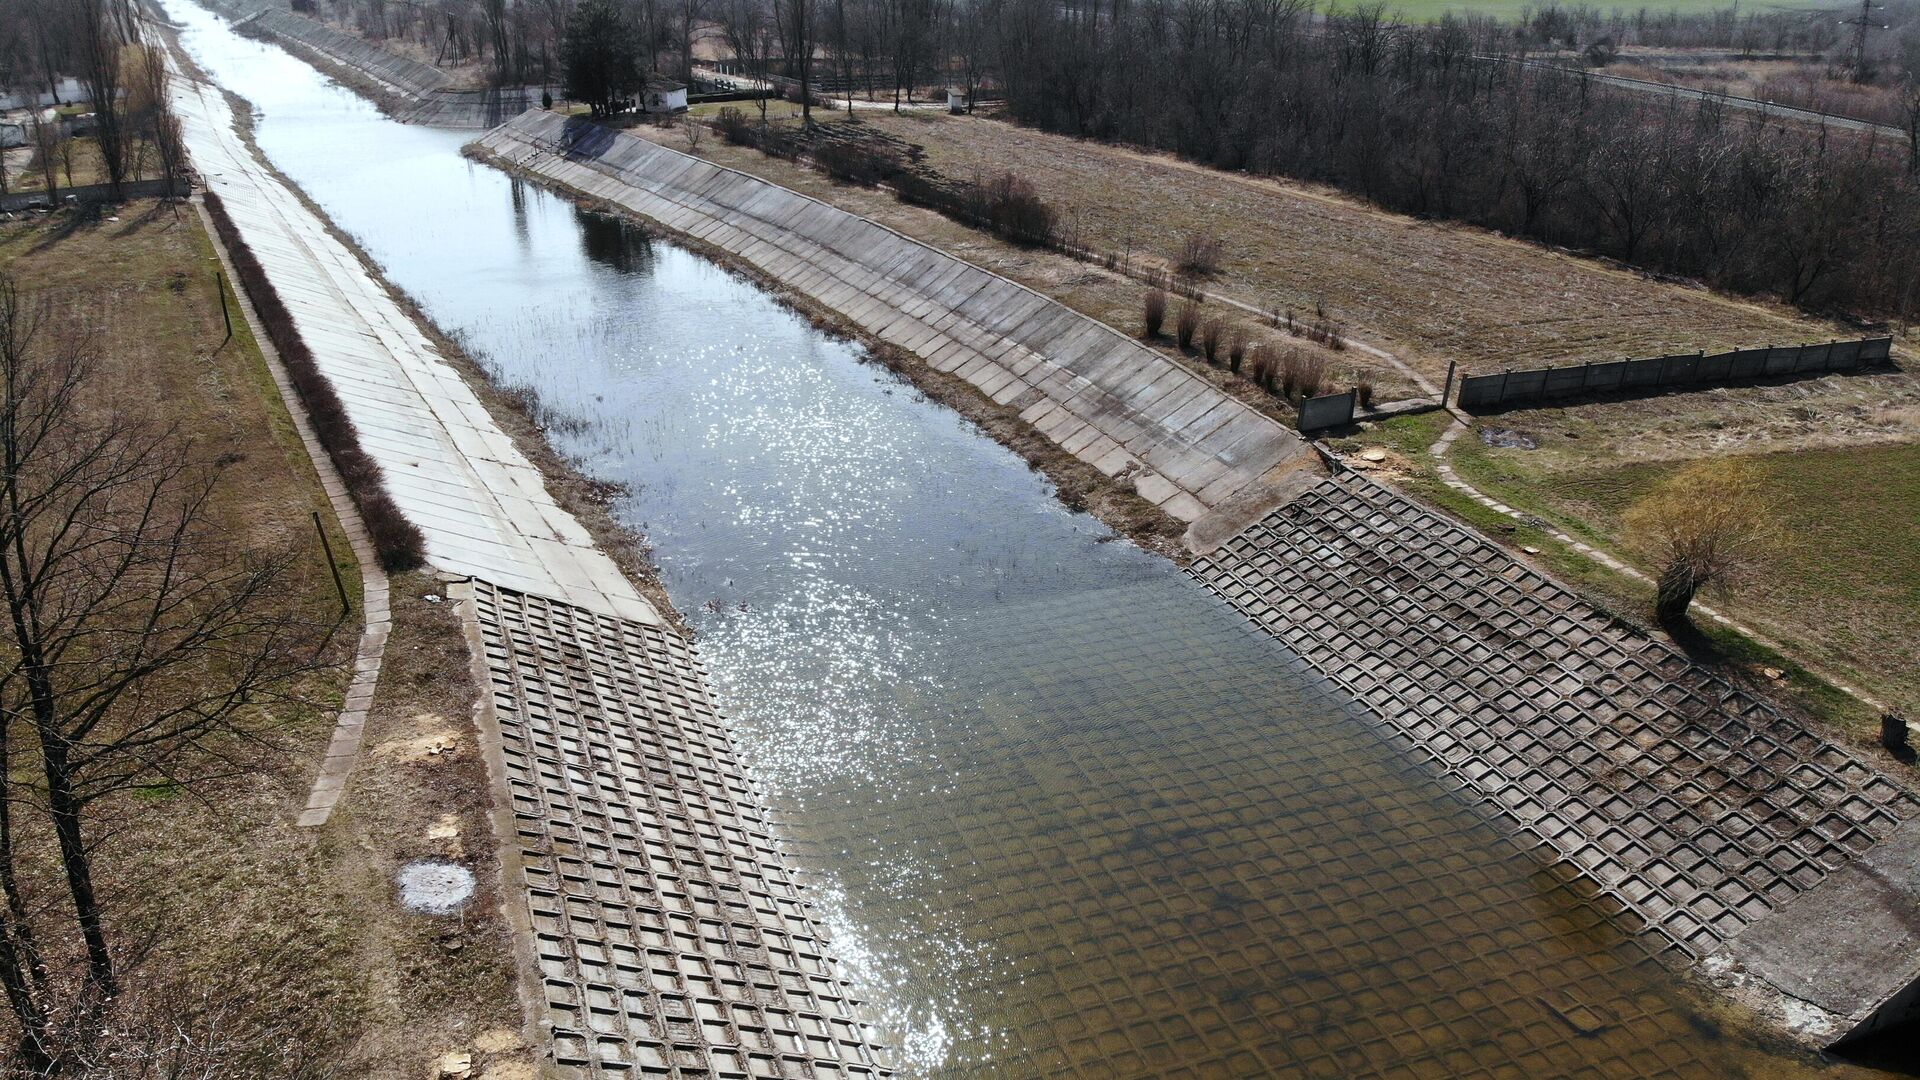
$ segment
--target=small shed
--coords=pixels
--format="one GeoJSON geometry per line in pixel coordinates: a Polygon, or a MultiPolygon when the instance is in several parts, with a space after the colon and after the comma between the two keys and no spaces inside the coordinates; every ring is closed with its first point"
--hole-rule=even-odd
{"type": "Polygon", "coordinates": [[[643,112],[652,115],[667,115],[683,113],[688,110],[688,87],[682,83],[663,79],[652,79],[647,82],[642,99],[643,112]]]}
{"type": "Polygon", "coordinates": [[[964,90],[949,87],[946,91],[947,106],[950,114],[959,115],[966,112],[967,96],[964,90]]]}

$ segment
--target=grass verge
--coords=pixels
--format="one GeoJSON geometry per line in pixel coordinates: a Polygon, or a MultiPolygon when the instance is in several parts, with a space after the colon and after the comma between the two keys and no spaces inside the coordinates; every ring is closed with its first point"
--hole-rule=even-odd
{"type": "Polygon", "coordinates": [[[425,563],[426,546],[423,535],[405,516],[387,490],[381,467],[360,445],[358,432],[330,381],[321,370],[274,286],[215,193],[207,192],[204,200],[236,271],[305,406],[313,428],[355,502],[384,569],[392,573],[418,568],[425,563]]]}
{"type": "MultiPolygon", "coordinates": [[[[227,1076],[415,1078],[428,1073],[439,1054],[458,1049],[498,1077],[535,1076],[520,1030],[510,947],[498,912],[485,772],[463,712],[473,701],[464,636],[451,610],[426,598],[440,587],[433,577],[413,572],[392,579],[394,628],[368,729],[368,752],[334,821],[316,831],[292,826],[326,746],[348,674],[339,668],[311,681],[302,704],[275,704],[271,740],[233,746],[234,778],[192,789],[152,787],[100,806],[100,883],[126,955],[127,992],[116,1015],[127,1025],[175,1025],[218,1054],[227,1076]],[[393,873],[407,861],[430,855],[465,862],[481,881],[481,894],[459,917],[409,915],[394,904],[393,873]],[[428,748],[418,741],[424,730],[443,740],[428,748]]],[[[217,488],[211,520],[236,538],[303,545],[313,555],[280,599],[291,616],[325,621],[338,604],[311,518],[319,511],[344,578],[358,589],[359,571],[304,447],[237,306],[227,339],[212,243],[197,215],[182,207],[139,201],[110,218],[73,223],[63,214],[0,224],[0,264],[63,323],[91,332],[115,403],[186,431],[204,454],[235,456],[246,479],[217,488]]],[[[331,643],[343,658],[354,637],[349,629],[331,643]]]]}

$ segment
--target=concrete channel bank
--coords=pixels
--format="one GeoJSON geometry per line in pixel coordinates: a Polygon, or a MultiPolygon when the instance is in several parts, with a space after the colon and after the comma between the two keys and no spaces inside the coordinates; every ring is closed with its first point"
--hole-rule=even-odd
{"type": "Polygon", "coordinates": [[[994,400],[1019,402],[1041,430],[1104,471],[1137,470],[1142,492],[1191,523],[1197,579],[1368,705],[1390,740],[1436,766],[1448,784],[1549,863],[1575,876],[1593,902],[1675,967],[1702,972],[1806,1041],[1824,1044],[1910,1021],[1920,977],[1920,939],[1906,914],[1919,899],[1920,796],[1876,767],[1693,664],[1676,650],[1617,623],[1476,533],[1358,475],[1327,477],[1299,463],[1292,435],[1280,440],[1182,386],[1167,360],[986,272],[787,189],[597,126],[534,112],[485,135],[475,144],[502,164],[615,204],[746,261],[880,338],[961,375],[994,400]]]}
{"type": "Polygon", "coordinates": [[[1692,663],[1671,646],[1623,626],[1471,530],[1358,473],[1341,473],[1320,482],[1191,566],[1195,577],[1365,703],[1391,740],[1431,762],[1447,782],[1542,857],[1575,873],[1597,904],[1677,967],[1695,966],[1805,1040],[1825,1044],[1913,1022],[1920,966],[1920,796],[1875,766],[1692,663]]]}
{"type": "Polygon", "coordinates": [[[484,129],[497,125],[537,103],[539,92],[522,86],[470,89],[456,87],[451,76],[436,66],[384,49],[379,45],[264,0],[207,0],[207,6],[232,20],[236,31],[276,43],[364,93],[399,121],[446,127],[484,129]]]}
{"type": "Polygon", "coordinates": [[[1205,549],[1279,502],[1315,469],[1313,454],[1294,433],[1124,334],[1004,278],[872,222],[785,188],[599,125],[532,110],[481,137],[474,146],[506,166],[619,206],[727,253],[841,316],[867,335],[921,357],[936,370],[957,375],[997,403],[1011,406],[1058,446],[1108,476],[1128,480],[1141,496],[1188,526],[1188,546],[1205,549]]]}
{"type": "Polygon", "coordinates": [[[195,169],[223,201],[386,474],[393,498],[426,535],[431,565],[466,582],[449,589],[462,606],[483,697],[478,721],[487,742],[510,911],[517,934],[530,1032],[556,1076],[877,1077],[888,1071],[787,868],[743,766],[736,760],[690,645],[635,588],[577,520],[550,497],[541,477],[402,307],[238,134],[225,96],[175,68],[170,87],[195,169]]]}

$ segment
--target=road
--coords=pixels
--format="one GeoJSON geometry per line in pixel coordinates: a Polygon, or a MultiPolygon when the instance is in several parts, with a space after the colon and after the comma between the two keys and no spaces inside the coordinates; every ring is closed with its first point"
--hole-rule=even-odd
{"type": "Polygon", "coordinates": [[[1713,100],[1734,108],[1788,120],[1883,136],[1904,144],[1909,134],[1900,128],[1753,99],[1628,77],[1572,69],[1545,61],[1493,56],[1477,56],[1480,61],[1515,64],[1536,68],[1575,72],[1589,79],[1643,93],[1670,95],[1701,100],[1713,100]]]}

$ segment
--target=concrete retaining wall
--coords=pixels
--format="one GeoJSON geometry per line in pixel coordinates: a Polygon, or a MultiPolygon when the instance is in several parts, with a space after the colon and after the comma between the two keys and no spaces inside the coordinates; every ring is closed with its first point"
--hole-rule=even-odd
{"type": "Polygon", "coordinates": [[[611,202],[733,255],[834,312],[881,341],[923,357],[934,369],[959,375],[995,401],[1012,407],[1060,446],[1107,475],[1129,479],[1143,497],[1190,525],[1189,544],[1226,519],[1242,524],[1279,500],[1278,484],[1312,460],[1310,452],[1292,432],[1131,338],[1013,282],[863,219],[779,186],[597,125],[532,111],[482,137],[476,144],[505,163],[611,202]]]}
{"type": "Polygon", "coordinates": [[[1683,354],[1564,367],[1531,368],[1462,378],[1457,403],[1461,409],[1492,409],[1516,403],[1603,394],[1653,394],[1672,387],[1723,385],[1776,377],[1846,371],[1886,364],[1890,359],[1890,337],[1797,346],[1752,348],[1713,354],[1683,354]]]}
{"type": "Polygon", "coordinates": [[[1299,405],[1298,424],[1303,434],[1347,425],[1353,423],[1357,394],[1352,390],[1341,393],[1322,395],[1302,400],[1299,405]]]}
{"type": "Polygon", "coordinates": [[[1351,474],[1324,480],[1192,566],[1197,578],[1369,706],[1391,740],[1430,760],[1451,787],[1593,885],[1603,908],[1683,961],[1719,955],[1770,961],[1769,983],[1828,1012],[1819,1037],[1837,1038],[1869,1018],[1912,978],[1920,948],[1904,914],[1920,884],[1906,873],[1904,889],[1849,887],[1876,858],[1897,865],[1920,863],[1920,797],[1871,764],[1688,661],[1674,649],[1621,625],[1479,535],[1373,481],[1351,474]],[[1831,945],[1847,927],[1863,927],[1847,947],[1831,945]]]}
{"type": "MultiPolygon", "coordinates": [[[[134,180],[122,184],[118,193],[121,199],[146,198],[164,196],[184,197],[192,193],[192,184],[185,178],[134,180]]],[[[59,188],[56,195],[61,202],[98,203],[111,201],[115,193],[108,183],[59,188]]],[[[0,195],[0,210],[9,212],[32,208],[50,208],[51,200],[45,191],[24,191],[0,195]]]]}

